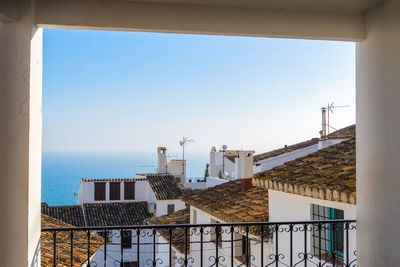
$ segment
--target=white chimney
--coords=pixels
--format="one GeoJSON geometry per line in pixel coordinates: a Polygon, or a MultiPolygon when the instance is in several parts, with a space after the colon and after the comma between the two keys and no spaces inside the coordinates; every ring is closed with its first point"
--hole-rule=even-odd
{"type": "Polygon", "coordinates": [[[167,148],[165,147],[158,147],[157,150],[158,156],[158,160],[157,171],[159,174],[163,173],[167,173],[167,153],[166,155],[167,148]]]}
{"type": "Polygon", "coordinates": [[[216,154],[217,152],[215,147],[214,145],[211,149],[210,153],[209,162],[209,176],[214,177],[215,177],[219,174],[217,174],[216,165],[216,154]]]}
{"type": "Polygon", "coordinates": [[[253,176],[253,157],[254,151],[239,151],[238,155],[239,156],[235,158],[235,179],[239,179],[252,178],[253,176]]]}

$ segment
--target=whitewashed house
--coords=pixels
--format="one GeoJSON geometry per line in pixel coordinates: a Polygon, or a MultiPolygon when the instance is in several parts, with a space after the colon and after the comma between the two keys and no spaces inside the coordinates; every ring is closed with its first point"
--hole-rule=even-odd
{"type": "MultiPolygon", "coordinates": [[[[223,184],[194,192],[181,198],[190,206],[190,223],[197,224],[247,222],[280,222],[323,221],[337,219],[356,219],[355,139],[353,135],[353,138],[317,151],[264,172],[254,175],[253,179],[244,179],[230,181],[223,184]],[[252,180],[252,186],[247,182],[252,180]]],[[[260,229],[250,228],[248,233],[235,227],[233,242],[230,230],[225,228],[217,239],[214,228],[208,230],[209,234],[204,235],[203,254],[203,263],[208,266],[215,264],[215,256],[219,255],[219,263],[229,267],[233,260],[234,266],[260,266],[262,258],[264,264],[276,263],[290,266],[290,254],[293,260],[292,264],[305,260],[309,263],[321,263],[326,265],[335,262],[335,266],[342,266],[347,262],[354,262],[356,247],[356,232],[351,230],[355,225],[345,225],[338,223],[334,225],[321,223],[321,230],[309,224],[304,232],[303,224],[295,225],[294,231],[290,233],[290,225],[280,225],[278,230],[273,228],[269,229],[261,244],[260,229]],[[344,227],[349,227],[348,236],[345,236],[344,227]],[[249,263],[244,263],[245,255],[249,255],[249,263]],[[291,235],[292,234],[292,251],[290,251],[291,235]],[[308,240],[307,246],[303,244],[308,240]]],[[[199,235],[191,234],[190,256],[196,263],[200,262],[200,250],[199,235]]]]}
{"type": "MultiPolygon", "coordinates": [[[[187,205],[178,198],[191,191],[179,184],[175,176],[168,174],[138,174],[136,178],[83,179],[78,192],[78,205],[66,206],[49,206],[43,202],[42,207],[42,213],[75,226],[97,227],[110,226],[144,225],[147,220],[155,216],[161,216],[184,209],[187,205]]],[[[139,260],[137,252],[137,231],[127,230],[122,232],[118,230],[112,230],[106,236],[102,230],[97,233],[106,239],[107,245],[99,248],[93,258],[93,262],[101,265],[104,261],[104,253],[107,253],[107,266],[113,266],[119,263],[121,259],[121,250],[122,248],[124,267],[143,266],[151,260],[153,251],[151,231],[142,229],[139,239],[139,260]]]]}
{"type": "Polygon", "coordinates": [[[185,208],[185,204],[178,198],[189,191],[179,184],[174,176],[169,174],[137,174],[135,178],[98,179],[91,179],[83,178],[78,193],[78,204],[89,203],[125,202],[147,201],[149,205],[149,211],[156,216],[160,216],[185,208]]]}
{"type": "Polygon", "coordinates": [[[248,173],[253,172],[252,168],[254,151],[248,150],[219,150],[217,151],[215,147],[211,147],[208,171],[209,175],[206,180],[206,187],[211,187],[220,184],[224,183],[230,180],[239,179],[242,177],[240,172],[246,172],[248,173]],[[240,165],[242,161],[246,161],[248,163],[245,165],[240,165]],[[244,167],[248,169],[239,169],[244,167]]]}
{"type": "MultiPolygon", "coordinates": [[[[356,219],[356,170],[355,137],[351,139],[318,151],[265,172],[256,174],[253,179],[253,184],[259,187],[268,189],[269,203],[269,221],[298,221],[344,219],[356,219]]],[[[308,240],[311,241],[306,251],[313,257],[308,260],[316,263],[320,260],[332,262],[332,255],[335,254],[337,266],[341,266],[346,262],[351,262],[355,260],[356,242],[356,231],[349,231],[348,242],[343,229],[344,225],[339,224],[334,227],[325,225],[325,229],[320,232],[316,228],[308,231],[308,240]],[[346,258],[347,242],[349,246],[349,259],[346,258]],[[318,242],[321,236],[322,243],[318,242]]],[[[284,231],[280,233],[278,250],[284,255],[289,255],[289,234],[284,231]]],[[[305,251],[303,239],[304,232],[294,233],[294,239],[299,241],[294,243],[293,254],[297,255],[305,251]]],[[[281,262],[288,264],[288,257],[281,262]]]]}
{"type": "MultiPolygon", "coordinates": [[[[183,197],[183,200],[190,205],[190,224],[205,224],[245,222],[268,221],[268,192],[263,188],[253,187],[251,184],[251,179],[238,179],[216,186],[194,192],[190,195],[183,197]]],[[[266,235],[263,239],[265,253],[261,254],[261,238],[259,229],[250,228],[248,233],[242,228],[234,227],[233,241],[232,243],[231,229],[226,227],[221,227],[221,233],[217,236],[214,227],[204,229],[202,249],[201,246],[199,229],[193,229],[194,234],[190,235],[191,244],[190,249],[190,256],[196,264],[201,263],[201,249],[203,252],[203,262],[205,266],[214,266],[216,258],[216,250],[218,245],[218,255],[220,266],[231,266],[232,260],[235,266],[242,266],[245,262],[247,253],[252,256],[251,259],[252,266],[261,266],[261,257],[264,257],[264,264],[269,261],[268,256],[272,251],[273,246],[266,235]],[[232,256],[232,246],[233,248],[233,258],[232,256]]]]}

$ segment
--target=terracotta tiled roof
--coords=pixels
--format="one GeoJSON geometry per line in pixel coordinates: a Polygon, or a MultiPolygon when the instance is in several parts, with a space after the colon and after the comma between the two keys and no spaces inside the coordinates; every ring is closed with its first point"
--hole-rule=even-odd
{"type": "Polygon", "coordinates": [[[258,186],[291,193],[304,195],[311,197],[354,204],[356,201],[356,151],[355,146],[356,142],[355,138],[340,143],[326,148],[301,158],[291,161],[267,171],[255,174],[252,182],[258,186]]]}
{"type": "Polygon", "coordinates": [[[146,174],[147,179],[155,195],[158,200],[167,200],[178,199],[182,196],[192,191],[187,189],[180,185],[179,185],[176,179],[173,175],[163,174],[146,174]]]}
{"type": "Polygon", "coordinates": [[[84,211],[86,219],[87,226],[108,226],[131,225],[143,225],[144,220],[152,217],[148,210],[148,203],[144,201],[139,202],[120,202],[98,203],[90,203],[84,204],[84,211]]]}
{"type": "Polygon", "coordinates": [[[82,178],[82,182],[121,182],[138,181],[144,181],[147,179],[143,178],[82,178]]]}
{"type": "Polygon", "coordinates": [[[81,206],[80,205],[62,206],[50,206],[49,207],[47,203],[42,203],[41,207],[41,211],[43,215],[44,214],[62,221],[72,225],[74,226],[81,227],[85,226],[85,222],[84,217],[81,206]]]}
{"type": "MultiPolygon", "coordinates": [[[[254,156],[254,162],[277,156],[310,146],[316,144],[317,144],[320,139],[318,138],[312,138],[312,139],[291,145],[264,153],[260,154],[254,156]]],[[[355,137],[356,126],[355,125],[351,125],[351,126],[346,127],[336,131],[332,133],[327,136],[328,139],[344,139],[351,138],[355,137]]]]}
{"type": "MultiPolygon", "coordinates": [[[[190,207],[186,208],[170,214],[150,219],[145,222],[149,225],[156,225],[179,224],[190,224],[190,207]]],[[[172,235],[172,241],[171,245],[177,250],[181,253],[185,253],[185,228],[173,228],[172,235]]],[[[159,233],[169,242],[169,233],[168,229],[160,229],[156,231],[159,233]]],[[[188,240],[190,240],[189,233],[190,235],[190,229],[188,229],[188,240]]],[[[188,249],[189,252],[189,246],[188,249]]]]}
{"type": "MultiPolygon", "coordinates": [[[[71,241],[69,232],[58,232],[56,239],[56,248],[57,266],[71,266],[71,260],[70,256],[71,251],[70,247],[71,241]]],[[[87,241],[88,239],[87,232],[83,231],[74,231],[73,247],[74,257],[73,266],[80,266],[87,260],[88,254],[87,241]]],[[[41,266],[53,266],[53,248],[54,240],[52,232],[41,232],[41,266]]],[[[42,228],[74,227],[71,225],[46,215],[42,214],[41,220],[42,228]]],[[[104,244],[104,239],[94,234],[91,234],[90,243],[90,257],[104,244]]]]}
{"type": "Polygon", "coordinates": [[[330,139],[337,139],[354,138],[356,135],[356,125],[354,124],[343,128],[331,133],[327,136],[329,140],[330,139]]]}
{"type": "Polygon", "coordinates": [[[220,219],[225,222],[255,222],[268,221],[269,217],[268,204],[268,193],[266,189],[259,187],[253,187],[245,191],[241,190],[241,180],[236,180],[205,189],[193,191],[193,193],[181,198],[186,203],[204,211],[220,219]]]}

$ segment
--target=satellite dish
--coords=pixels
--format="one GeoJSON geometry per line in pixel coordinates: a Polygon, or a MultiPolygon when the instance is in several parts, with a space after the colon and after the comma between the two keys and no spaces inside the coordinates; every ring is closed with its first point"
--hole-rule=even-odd
{"type": "Polygon", "coordinates": [[[228,149],[227,148],[227,145],[223,145],[222,148],[224,150],[228,149]]]}

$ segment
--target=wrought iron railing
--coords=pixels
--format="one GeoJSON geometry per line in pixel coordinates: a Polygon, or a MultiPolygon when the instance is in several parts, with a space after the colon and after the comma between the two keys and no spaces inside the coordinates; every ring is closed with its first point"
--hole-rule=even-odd
{"type": "Polygon", "coordinates": [[[82,255],[76,255],[77,251],[85,251],[84,266],[180,266],[214,266],[219,267],[238,266],[291,266],[308,266],[329,267],[342,266],[351,267],[356,266],[357,261],[356,244],[356,220],[330,220],[323,221],[282,222],[276,223],[269,222],[237,223],[191,224],[102,227],[42,228],[42,234],[48,235],[47,241],[42,240],[42,246],[50,247],[51,259],[49,265],[54,266],[76,266],[77,262],[82,255]],[[84,242],[75,240],[78,235],[85,236],[84,242]],[[102,235],[100,239],[92,234],[102,235]],[[93,249],[95,242],[97,249],[93,249]]]}

